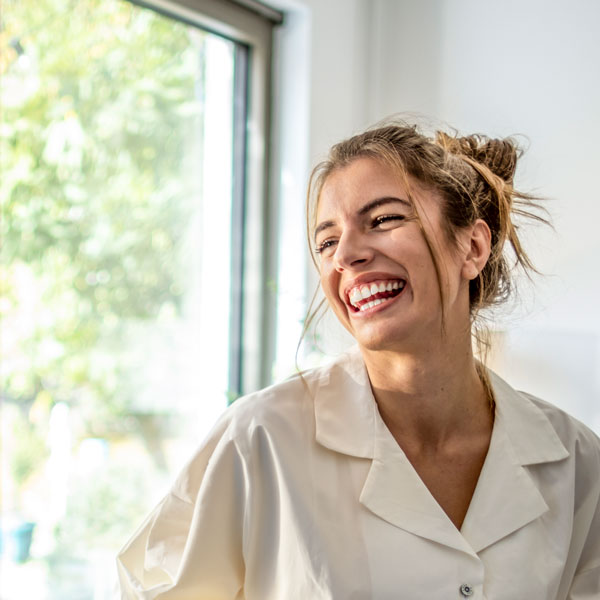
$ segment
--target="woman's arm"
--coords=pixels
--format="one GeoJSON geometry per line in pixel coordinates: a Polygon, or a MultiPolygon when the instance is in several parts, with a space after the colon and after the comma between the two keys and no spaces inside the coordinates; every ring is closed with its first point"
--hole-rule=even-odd
{"type": "MultiPolygon", "coordinates": [[[[581,444],[578,449],[579,455],[586,455],[587,460],[583,462],[585,466],[578,482],[582,480],[586,482],[585,487],[588,491],[578,508],[574,523],[574,533],[579,534],[585,541],[582,547],[577,566],[566,600],[600,600],[600,440],[592,435],[592,443],[585,446],[581,444]]],[[[576,496],[578,491],[576,486],[576,496]]]]}
{"type": "Polygon", "coordinates": [[[179,477],[172,490],[155,509],[117,557],[121,599],[168,600],[191,598],[198,600],[236,600],[244,597],[243,586],[245,569],[242,548],[242,535],[244,524],[247,475],[243,458],[235,442],[226,431],[216,431],[179,477]]]}

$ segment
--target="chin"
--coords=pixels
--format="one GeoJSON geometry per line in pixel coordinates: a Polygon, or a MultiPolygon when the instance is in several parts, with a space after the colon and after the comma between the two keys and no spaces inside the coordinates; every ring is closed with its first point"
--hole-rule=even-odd
{"type": "Polygon", "coordinates": [[[439,334],[441,330],[441,324],[432,322],[426,326],[416,327],[407,323],[388,322],[386,327],[384,323],[380,323],[376,326],[357,328],[350,332],[361,348],[371,352],[383,351],[403,353],[422,352],[425,346],[440,343],[439,334]]]}
{"type": "Polygon", "coordinates": [[[370,335],[352,333],[360,347],[372,352],[381,351],[400,350],[404,344],[403,343],[404,336],[398,333],[391,335],[389,331],[384,332],[371,333],[370,335]]]}

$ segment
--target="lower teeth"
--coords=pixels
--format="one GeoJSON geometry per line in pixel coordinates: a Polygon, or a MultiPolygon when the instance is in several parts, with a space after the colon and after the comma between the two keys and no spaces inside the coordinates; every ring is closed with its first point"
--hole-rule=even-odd
{"type": "Polygon", "coordinates": [[[389,298],[384,298],[386,299],[377,299],[373,301],[371,301],[365,304],[360,307],[360,311],[363,311],[389,300],[389,298]]]}

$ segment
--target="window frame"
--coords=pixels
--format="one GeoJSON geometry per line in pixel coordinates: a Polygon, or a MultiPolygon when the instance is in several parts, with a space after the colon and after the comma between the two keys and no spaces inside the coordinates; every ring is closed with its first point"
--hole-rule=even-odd
{"type": "Polygon", "coordinates": [[[282,13],[253,0],[129,0],[134,4],[156,11],[167,16],[201,28],[236,42],[236,65],[248,68],[236,68],[236,97],[234,113],[234,169],[232,219],[232,314],[230,324],[229,389],[236,397],[261,388],[271,383],[275,353],[277,300],[276,296],[277,262],[277,203],[270,193],[271,153],[271,110],[273,26],[282,22],[282,13]]]}

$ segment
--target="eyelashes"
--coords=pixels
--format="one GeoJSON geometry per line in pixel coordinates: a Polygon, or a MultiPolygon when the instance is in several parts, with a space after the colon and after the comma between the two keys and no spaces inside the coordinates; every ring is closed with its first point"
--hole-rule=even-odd
{"type": "MultiPolygon", "coordinates": [[[[388,223],[390,223],[409,220],[407,216],[400,214],[389,214],[387,215],[380,215],[372,219],[371,224],[371,229],[376,229],[388,223]]],[[[314,248],[314,252],[317,254],[321,254],[328,249],[337,244],[337,239],[331,238],[323,241],[314,248]]],[[[384,231],[393,227],[388,228],[383,228],[384,231]]]]}
{"type": "Polygon", "coordinates": [[[390,221],[399,221],[406,220],[406,216],[398,214],[392,214],[390,215],[382,215],[377,217],[373,219],[372,226],[376,227],[390,221]]]}
{"type": "Polygon", "coordinates": [[[334,240],[326,240],[314,248],[314,250],[316,254],[320,254],[326,250],[328,248],[334,245],[337,242],[334,240]]]}

